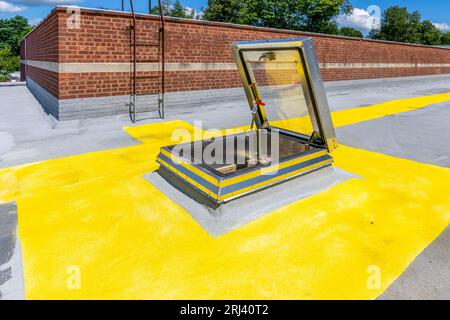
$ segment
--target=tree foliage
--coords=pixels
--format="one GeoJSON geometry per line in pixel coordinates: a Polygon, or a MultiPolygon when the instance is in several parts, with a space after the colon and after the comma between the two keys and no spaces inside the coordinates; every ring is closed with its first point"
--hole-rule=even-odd
{"type": "Polygon", "coordinates": [[[211,21],[216,21],[234,23],[240,24],[257,25],[262,25],[261,18],[259,14],[258,1],[256,0],[209,0],[207,8],[204,10],[204,14],[203,19],[211,21]]]}
{"type": "Polygon", "coordinates": [[[440,30],[436,28],[430,20],[421,21],[421,14],[416,11],[410,13],[406,7],[393,6],[385,10],[382,18],[380,30],[372,30],[369,35],[370,38],[375,39],[413,43],[429,45],[439,45],[443,43],[445,36],[440,30]]]}
{"type": "Polygon", "coordinates": [[[0,50],[0,81],[5,81],[9,80],[9,74],[20,69],[20,60],[19,56],[15,55],[12,51],[10,47],[6,47],[0,50]]]}
{"type": "Polygon", "coordinates": [[[353,8],[348,0],[208,0],[208,6],[204,12],[204,19],[208,20],[277,28],[315,32],[338,34],[339,30],[336,21],[336,17],[341,13],[349,14],[353,8]]]}
{"type": "Polygon", "coordinates": [[[20,16],[17,16],[9,19],[0,19],[0,81],[5,81],[9,80],[9,74],[20,69],[20,40],[33,28],[28,24],[28,20],[20,16]]]}
{"type": "Polygon", "coordinates": [[[416,43],[420,38],[420,14],[417,12],[409,13],[406,7],[393,6],[385,10],[382,18],[380,30],[372,30],[370,36],[374,39],[379,39],[392,41],[416,43]]]}
{"type": "MultiPolygon", "coordinates": [[[[182,18],[187,18],[191,19],[196,18],[195,14],[196,14],[195,10],[183,7],[179,0],[171,1],[173,0],[163,0],[161,4],[163,13],[166,17],[167,16],[182,18]]],[[[157,6],[156,6],[152,8],[151,13],[159,15],[160,13],[159,7],[157,6]]]]}
{"type": "Polygon", "coordinates": [[[339,30],[339,35],[344,36],[360,38],[363,38],[364,36],[362,32],[354,28],[350,27],[344,27],[339,30]]]}
{"type": "Polygon", "coordinates": [[[448,33],[444,33],[442,36],[441,44],[442,43],[444,45],[450,45],[450,32],[446,32],[448,33]]]}
{"type": "Polygon", "coordinates": [[[20,55],[20,40],[33,28],[28,24],[28,20],[21,16],[17,16],[9,19],[0,19],[0,47],[2,48],[9,47],[15,55],[20,55]]]}
{"type": "Polygon", "coordinates": [[[433,24],[431,21],[427,20],[422,22],[420,27],[421,39],[420,43],[427,45],[434,45],[441,44],[443,35],[442,34],[433,24]]]}

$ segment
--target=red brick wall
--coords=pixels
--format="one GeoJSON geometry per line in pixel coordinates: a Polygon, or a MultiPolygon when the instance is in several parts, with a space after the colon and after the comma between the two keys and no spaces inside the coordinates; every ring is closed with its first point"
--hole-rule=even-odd
{"type": "MultiPolygon", "coordinates": [[[[27,60],[51,62],[57,63],[59,55],[59,44],[58,39],[59,29],[58,25],[59,21],[57,13],[52,13],[40,24],[38,28],[29,34],[21,44],[21,60],[27,60]]],[[[58,82],[58,73],[54,72],[51,72],[28,66],[26,68],[21,64],[21,78],[23,81],[27,77],[29,77],[42,86],[57,97],[59,97],[58,82]]]]}
{"type": "MultiPolygon", "coordinates": [[[[98,14],[90,12],[82,12],[81,25],[81,29],[73,29],[61,28],[59,38],[60,49],[59,56],[60,63],[106,63],[129,62],[131,58],[130,37],[130,18],[128,15],[106,14],[98,14]]],[[[138,38],[137,42],[157,42],[156,31],[159,25],[157,19],[145,20],[145,24],[140,25],[140,31],[143,35],[138,38]]],[[[63,11],[59,13],[59,21],[66,21],[69,15],[63,11]]],[[[140,60],[150,56],[148,55],[140,55],[140,60]]]]}
{"type": "MultiPolygon", "coordinates": [[[[450,63],[450,50],[422,46],[366,40],[261,28],[189,20],[167,19],[166,28],[166,63],[233,63],[230,50],[230,44],[237,41],[312,36],[320,63],[430,63],[436,64],[450,63]]],[[[27,59],[65,63],[129,63],[131,58],[130,39],[130,15],[123,13],[82,10],[81,28],[77,30],[69,30],[66,25],[67,14],[64,9],[57,9],[33,32],[27,38],[27,59]]],[[[60,99],[79,98],[119,95],[126,95],[130,93],[130,72],[106,73],[45,73],[38,75],[38,71],[28,72],[28,76],[41,83],[60,99]]],[[[236,71],[232,70],[204,71],[167,71],[166,76],[166,91],[180,91],[235,87],[241,85],[236,71]]],[[[322,69],[322,76],[325,81],[421,75],[450,73],[450,68],[426,68],[406,67],[408,68],[322,69]]],[[[159,20],[152,16],[139,16],[138,21],[139,36],[138,42],[157,43],[159,20]]],[[[157,92],[157,82],[149,80],[138,85],[139,92],[157,92]]],[[[157,58],[157,48],[141,47],[140,51],[148,53],[139,55],[139,59],[145,60],[157,58]]]]}
{"type": "MultiPolygon", "coordinates": [[[[67,99],[108,96],[121,95],[129,95],[131,91],[130,80],[130,74],[121,72],[107,73],[100,72],[98,73],[63,73],[59,75],[59,97],[62,99],[67,99]]],[[[167,92],[228,88],[232,88],[240,85],[241,81],[237,73],[232,70],[219,70],[215,71],[194,71],[172,72],[166,78],[165,85],[167,92]]],[[[138,81],[137,88],[137,93],[158,93],[158,86],[157,82],[151,79],[146,79],[138,81]]],[[[149,72],[140,72],[139,75],[152,75],[155,73],[149,72]]]]}
{"type": "Polygon", "coordinates": [[[27,37],[27,59],[31,60],[42,61],[58,62],[58,17],[56,14],[52,14],[40,24],[37,32],[31,32],[27,37]]]}
{"type": "Polygon", "coordinates": [[[42,69],[31,66],[27,66],[27,76],[37,83],[46,90],[51,93],[54,97],[60,98],[59,85],[59,78],[57,73],[46,70],[42,70],[42,69]]]}

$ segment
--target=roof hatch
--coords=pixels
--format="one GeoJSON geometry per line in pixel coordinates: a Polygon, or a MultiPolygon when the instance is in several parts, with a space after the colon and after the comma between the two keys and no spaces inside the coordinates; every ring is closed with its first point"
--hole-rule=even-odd
{"type": "Polygon", "coordinates": [[[326,147],[330,152],[336,148],[336,138],[327,99],[321,78],[312,38],[302,38],[300,39],[287,39],[264,41],[240,42],[232,45],[232,52],[241,77],[256,127],[260,129],[271,127],[279,128],[303,135],[326,147]]]}

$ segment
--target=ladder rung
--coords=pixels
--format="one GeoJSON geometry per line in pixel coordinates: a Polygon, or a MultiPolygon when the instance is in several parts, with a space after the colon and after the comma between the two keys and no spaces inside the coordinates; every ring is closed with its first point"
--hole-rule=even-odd
{"type": "Polygon", "coordinates": [[[143,111],[135,112],[135,114],[140,114],[155,113],[159,111],[157,110],[151,110],[147,111],[143,111]]]}
{"type": "Polygon", "coordinates": [[[147,76],[138,76],[135,78],[140,79],[149,79],[156,78],[160,78],[160,76],[156,75],[149,75],[147,76]]]}
{"type": "Polygon", "coordinates": [[[137,63],[148,63],[159,62],[159,60],[157,59],[150,59],[148,60],[136,60],[137,63]]]}
{"type": "MultiPolygon", "coordinates": [[[[159,43],[155,44],[156,43],[136,43],[136,46],[154,47],[158,47],[160,46],[159,43]]],[[[133,44],[130,44],[130,46],[133,46],[133,44]]]]}
{"type": "Polygon", "coordinates": [[[158,93],[153,92],[150,92],[146,93],[142,93],[134,95],[137,97],[144,96],[152,95],[156,95],[158,93]]]}

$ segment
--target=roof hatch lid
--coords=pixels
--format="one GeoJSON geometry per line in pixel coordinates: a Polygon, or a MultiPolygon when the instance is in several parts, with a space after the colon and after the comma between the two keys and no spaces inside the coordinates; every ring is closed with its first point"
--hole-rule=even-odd
{"type": "Polygon", "coordinates": [[[254,121],[258,128],[274,127],[288,130],[313,139],[327,147],[330,152],[336,148],[336,137],[325,92],[322,81],[312,39],[307,37],[297,39],[284,39],[263,41],[241,42],[232,45],[232,53],[242,80],[254,121]]]}

